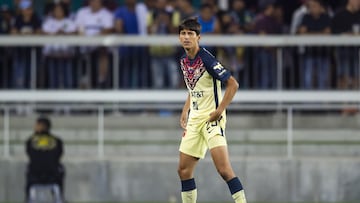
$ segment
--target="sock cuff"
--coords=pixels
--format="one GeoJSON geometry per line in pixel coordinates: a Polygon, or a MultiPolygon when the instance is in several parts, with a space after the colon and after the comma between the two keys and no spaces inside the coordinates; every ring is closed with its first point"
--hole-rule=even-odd
{"type": "Polygon", "coordinates": [[[228,181],[227,183],[229,188],[232,195],[244,189],[243,188],[243,187],[238,177],[234,177],[234,178],[228,181]]]}
{"type": "Polygon", "coordinates": [[[182,192],[190,191],[196,189],[196,186],[194,178],[191,179],[186,180],[182,180],[181,182],[182,188],[182,192]]]}

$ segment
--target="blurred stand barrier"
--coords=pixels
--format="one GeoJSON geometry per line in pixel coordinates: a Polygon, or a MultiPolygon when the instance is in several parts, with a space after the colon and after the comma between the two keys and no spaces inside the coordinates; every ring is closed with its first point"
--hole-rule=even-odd
{"type": "MultiPolygon", "coordinates": [[[[31,106],[38,109],[53,109],[63,105],[75,110],[92,110],[96,112],[97,121],[97,154],[99,158],[104,158],[104,135],[105,127],[104,112],[114,111],[114,109],[124,111],[159,111],[163,110],[176,111],[180,111],[183,105],[187,92],[184,90],[121,90],[97,91],[0,91],[0,108],[3,113],[3,153],[5,157],[10,157],[10,112],[20,106],[31,106]]],[[[293,155],[293,112],[297,110],[326,110],[359,109],[360,105],[360,95],[358,91],[239,91],[236,95],[228,110],[233,112],[246,110],[257,111],[274,111],[285,112],[286,117],[287,157],[292,159],[293,155]]]]}
{"type": "MultiPolygon", "coordinates": [[[[276,62],[276,70],[270,70],[271,76],[267,76],[273,81],[269,81],[270,87],[279,90],[284,89],[284,81],[291,83],[289,87],[294,88],[293,84],[296,76],[304,74],[302,70],[286,70],[292,73],[284,78],[285,67],[293,67],[295,63],[292,55],[297,55],[300,64],[303,63],[301,50],[308,46],[313,47],[355,47],[353,56],[360,59],[360,52],[358,48],[360,44],[359,36],[347,36],[343,35],[333,36],[321,36],[317,35],[297,36],[287,35],[275,36],[269,35],[265,36],[251,35],[233,35],[225,36],[209,35],[201,39],[201,46],[234,47],[253,47],[252,53],[245,58],[253,57],[255,59],[252,63],[251,67],[256,66],[256,60],[260,58],[259,53],[256,52],[256,47],[274,47],[276,51],[273,52],[276,62]],[[286,48],[292,47],[291,50],[286,48]],[[297,46],[300,49],[296,50],[297,46]]],[[[80,36],[0,36],[0,46],[9,47],[14,47],[29,46],[38,47],[55,44],[58,46],[64,45],[85,47],[83,46],[101,46],[111,48],[112,62],[114,69],[112,72],[112,85],[114,89],[118,89],[120,84],[119,69],[121,61],[118,47],[123,46],[144,46],[159,45],[179,47],[178,36],[174,35],[164,36],[130,36],[114,35],[87,37],[80,36]]],[[[37,89],[37,48],[31,48],[31,55],[30,88],[37,89]]],[[[252,72],[252,80],[263,73],[258,70],[249,70],[254,68],[249,68],[245,71],[246,79],[245,89],[247,87],[250,79],[249,72],[252,72]]],[[[356,80],[360,81],[360,71],[355,70],[356,80]]],[[[255,84],[254,87],[266,88],[267,84],[263,87],[259,84],[255,84]]],[[[351,58],[352,61],[358,65],[358,59],[351,58]]],[[[231,58],[228,53],[224,56],[231,58]]],[[[336,77],[331,74],[327,77],[336,77]]],[[[146,79],[140,77],[141,81],[146,79]]],[[[90,61],[86,62],[89,66],[90,61]]],[[[233,49],[232,54],[235,54],[233,49]]],[[[326,57],[331,57],[330,54],[326,57]]],[[[227,63],[226,66],[231,66],[227,63]]],[[[236,69],[240,67],[233,67],[236,69]]]]}

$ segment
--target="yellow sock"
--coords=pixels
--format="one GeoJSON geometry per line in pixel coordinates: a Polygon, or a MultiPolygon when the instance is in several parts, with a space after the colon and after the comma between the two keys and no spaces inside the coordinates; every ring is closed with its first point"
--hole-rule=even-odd
{"type": "Polygon", "coordinates": [[[183,192],[181,192],[182,202],[183,203],[196,203],[197,197],[197,189],[192,190],[183,192]]]}
{"type": "Polygon", "coordinates": [[[239,191],[232,195],[232,196],[235,201],[235,203],[245,203],[247,202],[245,196],[244,190],[241,190],[239,191]]]}

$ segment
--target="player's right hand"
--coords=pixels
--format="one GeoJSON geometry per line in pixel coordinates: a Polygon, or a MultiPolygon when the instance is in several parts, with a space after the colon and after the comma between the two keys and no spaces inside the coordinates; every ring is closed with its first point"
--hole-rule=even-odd
{"type": "Polygon", "coordinates": [[[188,114],[187,116],[188,113],[187,112],[183,112],[181,115],[180,120],[180,126],[184,129],[186,129],[187,124],[187,120],[188,114]]]}

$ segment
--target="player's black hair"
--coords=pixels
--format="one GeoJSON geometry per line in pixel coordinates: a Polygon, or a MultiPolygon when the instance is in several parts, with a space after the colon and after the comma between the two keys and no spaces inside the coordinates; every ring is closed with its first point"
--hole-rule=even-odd
{"type": "Polygon", "coordinates": [[[197,18],[188,18],[184,20],[183,20],[181,24],[179,26],[179,35],[182,30],[186,29],[196,32],[197,35],[199,35],[201,30],[201,26],[200,23],[199,23],[197,18]]]}
{"type": "Polygon", "coordinates": [[[40,117],[37,119],[37,123],[41,123],[42,124],[46,127],[47,131],[50,131],[51,127],[51,123],[50,119],[49,119],[46,117],[40,116],[42,117],[40,117]]]}

